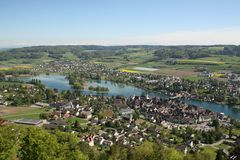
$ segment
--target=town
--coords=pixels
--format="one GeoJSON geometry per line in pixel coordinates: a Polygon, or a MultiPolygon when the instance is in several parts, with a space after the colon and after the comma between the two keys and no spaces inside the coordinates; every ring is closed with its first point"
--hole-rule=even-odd
{"type": "Polygon", "coordinates": [[[147,89],[152,90],[158,91],[170,96],[177,96],[185,98],[197,99],[197,100],[228,104],[233,105],[237,108],[240,102],[239,98],[240,96],[240,75],[233,73],[221,73],[221,77],[225,77],[225,81],[214,80],[216,79],[211,79],[211,72],[201,71],[199,76],[203,76],[210,77],[207,79],[196,81],[192,81],[173,76],[168,76],[152,74],[144,74],[124,72],[119,71],[110,69],[100,64],[93,64],[78,62],[71,61],[63,62],[59,61],[55,62],[46,63],[35,67],[33,71],[39,72],[56,73],[62,73],[72,71],[76,71],[76,74],[79,76],[85,77],[93,79],[100,79],[103,77],[108,80],[117,82],[121,83],[130,84],[147,89]],[[210,75],[206,76],[206,73],[210,75]]]}
{"type": "MultiPolygon", "coordinates": [[[[174,149],[186,156],[199,153],[203,149],[207,147],[212,147],[218,150],[222,150],[223,154],[229,157],[233,155],[228,149],[238,146],[240,136],[238,130],[240,123],[223,113],[217,113],[207,109],[185,103],[183,99],[195,99],[210,102],[217,102],[233,104],[237,104],[239,99],[239,77],[235,74],[226,74],[226,81],[221,81],[209,78],[204,80],[196,81],[185,80],[179,77],[151,74],[146,74],[122,72],[110,69],[103,65],[72,61],[54,61],[49,63],[45,63],[37,66],[24,72],[5,72],[2,76],[1,81],[9,85],[0,86],[1,93],[0,98],[0,103],[3,108],[12,108],[8,106],[15,106],[30,105],[30,108],[38,109],[42,111],[39,115],[39,119],[28,117],[0,122],[6,124],[18,124],[43,128],[48,131],[60,130],[60,131],[77,135],[80,142],[86,144],[90,147],[98,147],[99,150],[105,150],[117,145],[133,148],[143,145],[147,142],[158,143],[174,149]],[[129,84],[149,90],[158,91],[164,97],[147,95],[116,96],[92,95],[83,95],[84,81],[88,79],[103,79],[120,83],[129,84]],[[39,74],[43,73],[52,74],[52,73],[65,75],[69,82],[73,86],[73,90],[63,91],[59,92],[57,88],[52,89],[45,86],[41,81],[36,79],[26,82],[20,80],[19,77],[39,74]],[[234,99],[230,100],[230,94],[234,99]]],[[[103,88],[105,91],[109,88],[103,88]]]]}
{"type": "Polygon", "coordinates": [[[157,1],[141,0],[135,1],[123,0],[119,1],[101,0],[86,1],[76,0],[67,1],[61,0],[24,1],[14,0],[0,0],[0,14],[1,20],[0,35],[0,160],[240,160],[240,22],[240,1],[235,0],[229,1],[209,1],[205,0],[197,1],[185,0],[157,1]]]}
{"type": "Polygon", "coordinates": [[[212,112],[208,110],[199,108],[195,106],[191,106],[183,103],[178,100],[165,100],[155,97],[145,96],[132,96],[127,98],[119,96],[115,97],[105,97],[87,96],[83,97],[85,101],[80,106],[79,99],[68,102],[37,103],[31,107],[47,108],[50,107],[52,111],[48,113],[41,114],[41,120],[26,119],[20,119],[13,122],[15,123],[29,125],[41,126],[48,130],[59,129],[66,132],[81,133],[80,136],[81,141],[87,143],[91,146],[98,145],[104,147],[109,147],[116,143],[133,147],[139,145],[146,140],[156,141],[157,139],[169,146],[175,145],[177,149],[179,149],[186,154],[191,151],[197,152],[203,146],[216,141],[223,140],[222,143],[228,143],[234,146],[238,143],[237,138],[240,135],[234,135],[224,134],[219,131],[216,131],[218,127],[229,129],[234,124],[231,124],[231,119],[223,115],[212,112]],[[170,137],[164,137],[165,129],[175,132],[175,130],[183,132],[187,132],[186,128],[191,128],[197,132],[204,138],[194,137],[194,132],[181,140],[171,137],[173,133],[169,134],[170,137]],[[205,139],[204,134],[210,133],[212,132],[220,132],[220,137],[218,137],[212,141],[205,139]],[[213,125],[214,121],[217,121],[218,126],[213,125]]]}

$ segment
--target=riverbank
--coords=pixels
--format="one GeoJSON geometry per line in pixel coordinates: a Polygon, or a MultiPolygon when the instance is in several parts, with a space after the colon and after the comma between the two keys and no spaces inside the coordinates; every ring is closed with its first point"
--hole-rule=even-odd
{"type": "Polygon", "coordinates": [[[108,87],[103,87],[99,86],[93,87],[95,86],[90,86],[89,85],[88,90],[93,91],[95,91],[99,93],[107,93],[109,91],[108,87]]]}
{"type": "MultiPolygon", "coordinates": [[[[85,95],[106,96],[116,96],[118,95],[126,97],[133,96],[138,96],[147,95],[147,94],[152,97],[159,97],[165,99],[175,95],[171,95],[166,92],[162,91],[147,90],[145,86],[137,87],[136,83],[135,86],[128,83],[126,84],[119,83],[111,81],[103,80],[88,80],[87,83],[83,83],[86,85],[84,88],[81,92],[85,95]],[[110,88],[108,92],[100,93],[99,93],[95,91],[90,91],[89,92],[88,87],[92,85],[93,86],[98,86],[110,88]]],[[[222,104],[218,104],[211,102],[207,102],[201,101],[194,99],[189,99],[184,97],[184,99],[180,99],[183,101],[188,104],[193,105],[214,111],[214,112],[223,113],[237,119],[240,119],[240,111],[235,109],[231,106],[222,104]]],[[[34,77],[29,77],[39,79],[44,83],[47,88],[55,88],[59,90],[57,91],[68,90],[73,90],[73,89],[69,83],[68,79],[66,79],[66,77],[62,75],[55,75],[57,74],[51,75],[41,75],[34,77]]]]}

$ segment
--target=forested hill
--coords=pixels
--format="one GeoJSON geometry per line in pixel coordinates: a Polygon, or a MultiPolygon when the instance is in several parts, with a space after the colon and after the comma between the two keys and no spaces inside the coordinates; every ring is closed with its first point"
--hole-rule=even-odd
{"type": "Polygon", "coordinates": [[[240,46],[229,45],[203,46],[149,46],[145,45],[125,46],[107,46],[85,45],[67,45],[65,46],[39,46],[27,47],[11,49],[3,51],[0,51],[0,61],[5,61],[13,59],[56,59],[85,59],[98,58],[112,56],[116,56],[136,52],[140,49],[147,52],[152,51],[156,57],[160,59],[169,58],[197,58],[206,57],[214,54],[227,55],[231,55],[240,56],[240,46]]]}

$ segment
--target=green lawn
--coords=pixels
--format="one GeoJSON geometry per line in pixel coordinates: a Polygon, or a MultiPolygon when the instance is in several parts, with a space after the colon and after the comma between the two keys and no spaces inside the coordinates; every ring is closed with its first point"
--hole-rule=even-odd
{"type": "Polygon", "coordinates": [[[18,84],[18,85],[22,83],[19,82],[0,82],[0,86],[4,86],[9,85],[7,86],[12,85],[18,84]]]}
{"type": "MultiPolygon", "coordinates": [[[[28,107],[30,109],[24,109],[27,107],[24,107],[24,108],[21,112],[21,107],[16,107],[20,110],[19,111],[11,113],[11,112],[8,114],[1,116],[1,118],[8,120],[13,120],[25,118],[38,119],[39,119],[39,117],[40,113],[44,113],[48,112],[44,109],[41,109],[28,107]]],[[[11,108],[16,108],[14,107],[8,107],[11,108]]]]}
{"type": "MultiPolygon", "coordinates": [[[[123,54],[104,57],[94,58],[89,61],[92,63],[99,64],[103,64],[110,68],[119,70],[124,69],[133,70],[134,67],[138,67],[157,68],[160,70],[152,72],[146,71],[137,71],[145,74],[153,73],[154,74],[160,74],[178,76],[182,77],[186,77],[189,79],[196,80],[200,78],[196,77],[197,73],[193,71],[197,68],[202,67],[207,68],[213,72],[225,71],[229,71],[240,72],[240,57],[223,55],[212,55],[209,57],[200,58],[192,59],[178,59],[176,65],[172,65],[166,64],[166,59],[161,60],[154,56],[154,49],[144,49],[140,47],[138,48],[129,48],[126,53],[123,54]]],[[[31,64],[33,65],[53,60],[54,58],[48,57],[48,53],[44,53],[44,56],[38,59],[12,59],[8,61],[1,61],[0,65],[7,67],[12,67],[21,64],[31,64]]],[[[63,55],[62,59],[76,60],[79,58],[71,52],[67,52],[63,55]]],[[[214,51],[217,50],[222,50],[224,47],[210,47],[206,49],[214,51]]]]}
{"type": "Polygon", "coordinates": [[[200,152],[201,153],[199,154],[204,153],[209,155],[209,160],[215,160],[216,156],[216,149],[215,149],[212,147],[204,147],[204,149],[200,152]]]}
{"type": "Polygon", "coordinates": [[[177,60],[177,63],[180,64],[191,64],[195,65],[193,64],[202,65],[200,64],[205,65],[221,65],[225,64],[225,62],[219,61],[212,61],[208,60],[194,59],[180,59],[182,60],[177,60]]]}
{"type": "Polygon", "coordinates": [[[49,57],[48,58],[48,53],[44,53],[44,54],[41,58],[33,59],[13,59],[15,58],[5,61],[0,61],[0,65],[7,67],[14,67],[18,65],[27,65],[32,64],[30,65],[40,64],[44,62],[47,62],[53,60],[53,58],[49,57]]]}
{"type": "Polygon", "coordinates": [[[66,52],[68,53],[63,54],[63,59],[72,60],[78,60],[78,57],[72,53],[70,52],[66,52]]]}
{"type": "Polygon", "coordinates": [[[72,118],[68,118],[67,121],[67,122],[72,123],[74,123],[76,120],[81,124],[87,123],[87,120],[82,118],[76,117],[70,117],[72,118]]]}
{"type": "Polygon", "coordinates": [[[185,79],[189,80],[194,81],[200,80],[207,79],[207,77],[203,77],[195,76],[188,76],[183,79],[185,79]]]}
{"type": "Polygon", "coordinates": [[[238,128],[234,128],[232,131],[232,133],[236,135],[240,135],[240,129],[238,128]]]}

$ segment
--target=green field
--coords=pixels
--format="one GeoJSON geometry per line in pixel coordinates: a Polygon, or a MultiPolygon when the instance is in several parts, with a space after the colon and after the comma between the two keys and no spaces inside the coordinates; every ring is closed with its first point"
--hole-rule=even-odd
{"type": "Polygon", "coordinates": [[[75,123],[73,122],[77,121],[81,124],[86,124],[87,122],[87,120],[82,118],[74,117],[70,117],[72,118],[68,118],[67,121],[67,122],[71,123],[75,123]]]}
{"type": "MultiPolygon", "coordinates": [[[[86,60],[94,64],[101,64],[105,65],[110,68],[121,71],[127,72],[149,74],[157,74],[170,75],[177,76],[193,80],[197,80],[200,78],[196,76],[199,74],[195,69],[201,68],[199,67],[208,69],[214,73],[224,71],[229,72],[233,72],[240,73],[240,57],[232,55],[212,54],[216,52],[224,50],[225,46],[194,47],[194,46],[185,47],[185,50],[180,46],[176,49],[166,46],[164,50],[165,55],[171,53],[176,53],[180,55],[185,55],[189,50],[196,54],[207,53],[207,56],[201,56],[205,58],[198,58],[194,57],[190,59],[187,58],[190,56],[184,56],[179,58],[175,58],[175,64],[170,64],[166,62],[170,59],[167,55],[163,58],[154,51],[159,51],[160,47],[146,47],[142,46],[136,47],[126,46],[121,48],[110,50],[106,49],[106,48],[102,50],[94,47],[86,48],[73,47],[73,50],[67,47],[55,47],[54,49],[51,47],[45,47],[48,49],[55,51],[54,54],[45,50],[42,51],[43,55],[41,58],[33,59],[26,59],[22,58],[18,59],[14,58],[4,61],[0,61],[0,67],[2,67],[2,70],[9,69],[6,67],[15,67],[20,64],[25,65],[34,65],[54,60],[79,60],[79,55],[84,55],[88,57],[86,60]],[[134,69],[136,67],[156,68],[160,70],[154,71],[142,71],[134,69]],[[57,54],[61,54],[57,59],[52,57],[57,54]]],[[[36,49],[32,49],[37,52],[42,50],[34,48],[36,49]]]]}
{"type": "Polygon", "coordinates": [[[204,149],[198,153],[200,154],[204,154],[204,153],[209,155],[209,160],[215,160],[216,156],[216,149],[215,149],[212,147],[204,147],[204,149]]]}
{"type": "Polygon", "coordinates": [[[183,78],[188,80],[195,81],[200,80],[207,79],[207,77],[203,77],[195,76],[189,76],[185,78],[183,78]]]}
{"type": "Polygon", "coordinates": [[[159,60],[155,58],[152,52],[146,52],[142,51],[140,52],[132,53],[128,54],[128,61],[124,60],[124,55],[108,57],[112,61],[102,61],[96,58],[91,61],[93,63],[103,64],[111,68],[116,69],[120,71],[138,73],[142,73],[149,74],[147,73],[156,74],[161,74],[177,76],[183,77],[187,79],[194,80],[198,80],[203,78],[197,76],[199,72],[195,72],[195,69],[200,67],[207,68],[213,72],[220,72],[225,71],[230,72],[228,71],[239,72],[240,70],[240,57],[223,55],[214,55],[209,57],[193,59],[178,59],[177,64],[173,65],[166,64],[166,60],[159,60]],[[135,67],[156,68],[160,70],[154,71],[144,71],[134,70],[135,67]]]}
{"type": "Polygon", "coordinates": [[[1,118],[8,120],[13,120],[25,118],[38,119],[39,119],[40,112],[41,113],[46,113],[48,112],[44,109],[42,109],[27,107],[3,107],[5,108],[0,108],[0,110],[2,114],[0,117],[1,118]]]}
{"type": "Polygon", "coordinates": [[[180,64],[191,64],[196,65],[194,64],[199,65],[221,65],[225,64],[225,62],[215,61],[204,60],[196,59],[192,60],[194,59],[180,59],[182,60],[177,60],[177,63],[180,64]]]}

